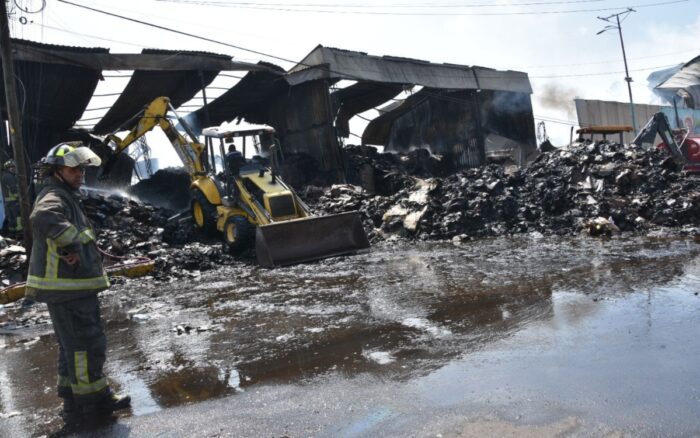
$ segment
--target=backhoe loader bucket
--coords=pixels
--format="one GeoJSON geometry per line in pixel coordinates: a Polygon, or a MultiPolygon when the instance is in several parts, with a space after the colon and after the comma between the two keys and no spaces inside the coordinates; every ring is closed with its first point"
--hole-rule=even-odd
{"type": "Polygon", "coordinates": [[[334,215],[315,217],[286,221],[257,227],[256,234],[256,253],[259,266],[269,268],[305,262],[350,253],[370,247],[359,215],[356,211],[334,215]]]}

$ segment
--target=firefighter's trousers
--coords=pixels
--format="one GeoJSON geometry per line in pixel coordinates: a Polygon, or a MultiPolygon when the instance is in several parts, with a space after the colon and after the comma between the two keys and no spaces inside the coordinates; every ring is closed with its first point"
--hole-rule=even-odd
{"type": "Polygon", "coordinates": [[[106,355],[106,343],[97,295],[48,305],[50,315],[59,346],[58,369],[58,397],[68,398],[72,397],[78,405],[86,405],[94,403],[108,395],[109,391],[107,380],[103,372],[103,367],[106,355]]]}

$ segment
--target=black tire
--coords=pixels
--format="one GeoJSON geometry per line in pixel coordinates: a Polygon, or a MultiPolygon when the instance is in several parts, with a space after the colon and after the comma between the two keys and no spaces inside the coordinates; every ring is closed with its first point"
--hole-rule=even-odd
{"type": "Polygon", "coordinates": [[[228,218],[224,226],[223,237],[224,248],[228,250],[229,253],[239,253],[247,249],[252,245],[255,227],[243,216],[235,215],[228,218]]]}
{"type": "Polygon", "coordinates": [[[217,215],[217,210],[215,206],[209,202],[201,191],[197,189],[193,189],[191,193],[192,197],[191,208],[192,217],[196,227],[209,235],[215,235],[217,231],[216,227],[217,215]]]}

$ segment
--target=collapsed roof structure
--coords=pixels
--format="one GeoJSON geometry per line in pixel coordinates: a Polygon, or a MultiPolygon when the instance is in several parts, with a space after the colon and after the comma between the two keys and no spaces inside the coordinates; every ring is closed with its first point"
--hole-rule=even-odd
{"type": "Polygon", "coordinates": [[[321,171],[342,175],[343,167],[341,149],[343,139],[355,134],[365,144],[380,145],[389,150],[404,151],[414,148],[428,148],[434,153],[453,157],[461,166],[474,167],[483,163],[487,152],[517,151],[516,161],[522,162],[525,155],[535,150],[534,120],[530,98],[532,91],[527,73],[450,64],[437,64],[419,60],[386,56],[379,57],[360,52],[329,48],[319,45],[284,75],[276,76],[269,73],[250,72],[233,88],[196,113],[200,121],[208,111],[209,122],[216,124],[239,117],[251,123],[268,124],[276,129],[285,153],[303,153],[313,157],[321,171]],[[349,119],[370,109],[377,109],[381,115],[370,121],[362,135],[350,133],[349,119]],[[396,99],[399,94],[422,87],[404,99],[396,99]],[[342,81],[354,81],[342,89],[336,86],[342,81]]]}
{"type": "MultiPolygon", "coordinates": [[[[35,161],[41,157],[57,142],[84,137],[85,133],[72,130],[84,113],[107,108],[87,108],[94,94],[99,81],[104,78],[103,71],[133,71],[129,82],[105,115],[93,119],[88,116],[83,121],[99,120],[90,131],[98,135],[110,133],[117,129],[129,129],[131,117],[157,96],[170,96],[172,103],[176,108],[188,101],[211,82],[222,71],[245,71],[265,69],[257,65],[235,61],[230,56],[201,52],[189,52],[145,49],[139,54],[111,54],[106,48],[84,48],[60,46],[13,39],[13,52],[20,102],[23,112],[23,136],[30,160],[35,161]]],[[[3,120],[7,120],[5,99],[0,99],[0,109],[3,120]]],[[[4,96],[4,87],[0,84],[0,95],[4,96]]],[[[0,135],[0,141],[6,141],[7,135],[0,135]]]]}
{"type": "Polygon", "coordinates": [[[388,150],[404,151],[414,148],[425,148],[450,158],[464,168],[484,164],[486,154],[496,155],[504,151],[519,163],[536,148],[533,115],[530,97],[532,89],[526,73],[385,56],[373,56],[365,53],[318,46],[289,71],[265,62],[254,64],[233,61],[230,56],[208,53],[145,49],[139,54],[110,54],[108,49],[67,47],[14,40],[15,62],[24,110],[24,135],[31,161],[37,160],[55,143],[91,134],[102,135],[131,128],[134,122],[131,117],[157,96],[168,96],[176,109],[207,88],[221,71],[240,70],[248,72],[238,83],[213,100],[206,101],[187,118],[200,127],[217,125],[239,118],[251,123],[270,125],[275,128],[285,154],[307,155],[333,180],[343,180],[342,146],[345,138],[355,134],[365,144],[384,146],[388,150]],[[105,70],[133,71],[127,84],[112,106],[86,109],[105,70]],[[375,108],[380,116],[371,119],[361,134],[351,133],[349,119],[375,108]],[[90,117],[90,111],[107,110],[101,117],[90,117]]]}

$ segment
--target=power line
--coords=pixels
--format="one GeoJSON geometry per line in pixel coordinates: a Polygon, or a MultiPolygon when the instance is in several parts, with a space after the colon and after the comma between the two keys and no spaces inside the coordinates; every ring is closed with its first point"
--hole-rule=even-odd
{"type": "Polygon", "coordinates": [[[380,9],[407,8],[422,9],[427,8],[431,9],[438,8],[472,8],[489,7],[512,6],[534,6],[547,5],[591,3],[605,1],[603,0],[566,0],[511,3],[498,5],[491,3],[459,3],[427,4],[414,4],[410,3],[396,4],[379,4],[357,3],[353,4],[349,3],[274,3],[248,2],[234,2],[207,0],[155,0],[158,1],[176,3],[223,7],[254,6],[258,6],[271,7],[275,6],[301,8],[315,7],[332,8],[357,8],[380,9]]]}
{"type": "MultiPolygon", "coordinates": [[[[527,76],[531,79],[538,79],[561,78],[584,77],[589,77],[611,75],[625,73],[625,71],[614,71],[610,72],[584,73],[579,74],[559,75],[535,76],[527,76]]],[[[651,67],[636,69],[630,69],[629,72],[636,72],[653,70],[672,67],[679,64],[671,64],[669,65],[655,66],[651,67]]]]}
{"type": "MultiPolygon", "coordinates": [[[[86,37],[98,40],[110,42],[132,46],[140,48],[144,48],[145,46],[139,44],[127,42],[125,41],[106,38],[74,31],[66,28],[62,28],[49,25],[41,23],[40,25],[41,27],[51,29],[57,31],[75,35],[80,36],[86,37]]],[[[59,20],[55,17],[53,17],[57,21],[59,20]]],[[[89,43],[89,41],[83,40],[89,43]]]]}
{"type": "MultiPolygon", "coordinates": [[[[210,38],[178,30],[152,23],[145,22],[140,20],[79,4],[66,0],[57,0],[60,2],[106,15],[152,27],[169,32],[179,34],[193,38],[228,47],[266,57],[290,63],[307,67],[320,67],[315,65],[305,64],[286,58],[235,45],[210,38]]],[[[534,79],[548,79],[562,77],[577,77],[611,75],[621,73],[620,72],[603,72],[583,74],[563,75],[531,76],[534,79]]],[[[485,78],[497,78],[504,77],[504,74],[481,74],[485,78]]],[[[339,73],[327,68],[321,68],[331,73],[339,73]]],[[[361,78],[357,78],[349,77],[350,80],[361,80],[361,78]]],[[[656,69],[662,67],[652,67],[644,70],[656,69]]],[[[676,0],[674,2],[684,2],[688,0],[676,0]]],[[[111,77],[120,77],[118,76],[108,76],[111,77]]]]}
{"type": "Polygon", "coordinates": [[[288,59],[263,53],[258,51],[227,43],[209,38],[178,30],[155,24],[113,13],[64,0],[57,0],[60,2],[106,15],[141,24],[147,26],[186,36],[221,45],[251,53],[295,64],[296,62],[288,59]]]}
{"type": "Polygon", "coordinates": [[[534,120],[541,120],[553,123],[556,123],[565,125],[569,126],[574,125],[578,125],[578,122],[569,120],[561,119],[556,118],[547,116],[533,115],[534,120]]]}
{"type": "MultiPolygon", "coordinates": [[[[599,12],[605,12],[622,9],[620,7],[615,7],[588,9],[582,9],[551,11],[526,11],[494,12],[399,12],[373,11],[342,10],[320,9],[304,9],[284,7],[248,6],[232,4],[225,6],[240,9],[259,10],[280,12],[313,13],[336,14],[364,15],[397,16],[500,16],[548,15],[599,12]]],[[[638,9],[641,8],[651,7],[688,2],[690,0],[673,0],[662,2],[642,4],[630,6],[638,9]]],[[[183,3],[183,0],[159,0],[178,3],[183,3]]],[[[192,3],[192,4],[205,5],[212,5],[205,2],[192,3]]],[[[69,3],[63,0],[58,0],[67,3],[69,3]]]]}
{"type": "MultiPolygon", "coordinates": [[[[288,59],[224,42],[155,24],[120,15],[78,4],[65,0],[58,0],[60,2],[106,15],[129,21],[134,22],[147,26],[209,42],[256,54],[262,56],[307,67],[317,67],[319,66],[308,65],[288,59]]],[[[467,102],[463,99],[447,96],[441,93],[424,92],[425,97],[435,97],[445,101],[463,104],[467,102]]],[[[538,78],[567,77],[574,77],[617,74],[620,72],[607,72],[605,73],[599,73],[579,75],[543,76],[538,78]]],[[[547,121],[569,124],[575,124],[575,122],[567,121],[555,121],[551,119],[547,121]]],[[[670,2],[658,3],[654,5],[684,2],[688,0],[679,0],[670,2]]],[[[361,80],[361,78],[353,78],[352,76],[344,75],[351,80],[361,80]]],[[[339,73],[332,70],[325,67],[325,70],[331,73],[339,73]]],[[[112,75],[112,77],[131,77],[120,75],[112,75]]],[[[492,74],[485,77],[497,77],[492,74]]],[[[661,68],[659,67],[652,67],[650,69],[661,68]]],[[[91,112],[99,109],[90,109],[91,112]]],[[[102,110],[108,108],[98,108],[102,110]]],[[[547,120],[540,117],[538,119],[547,120]]]]}
{"type": "MultiPolygon", "coordinates": [[[[533,69],[547,68],[566,67],[574,67],[590,65],[610,64],[611,63],[619,62],[619,59],[615,60],[612,60],[589,62],[580,63],[564,64],[536,65],[519,67],[513,67],[513,68],[522,70],[533,69]]],[[[690,49],[681,51],[638,57],[628,59],[633,60],[637,60],[657,58],[681,54],[688,53],[696,53],[699,51],[696,49],[690,49]]]]}

